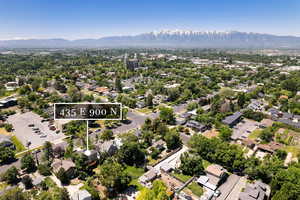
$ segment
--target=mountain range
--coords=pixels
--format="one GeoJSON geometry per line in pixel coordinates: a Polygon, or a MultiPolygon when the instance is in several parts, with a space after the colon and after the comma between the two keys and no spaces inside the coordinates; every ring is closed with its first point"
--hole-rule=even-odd
{"type": "Polygon", "coordinates": [[[239,32],[237,31],[224,32],[208,31],[172,31],[168,30],[166,31],[152,32],[140,34],[132,36],[118,36],[104,37],[97,39],[80,39],[76,40],[56,39],[35,39],[13,40],[0,40],[0,48],[101,48],[105,47],[109,48],[122,47],[160,47],[183,48],[289,48],[300,49],[300,37],[292,36],[280,36],[268,34],[239,32]]]}

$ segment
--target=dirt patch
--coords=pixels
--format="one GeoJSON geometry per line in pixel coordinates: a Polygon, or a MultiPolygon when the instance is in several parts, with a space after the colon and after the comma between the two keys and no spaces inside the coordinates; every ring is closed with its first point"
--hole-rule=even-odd
{"type": "Polygon", "coordinates": [[[211,138],[216,137],[220,134],[219,133],[216,129],[210,129],[212,130],[208,130],[203,133],[203,136],[208,137],[206,138],[211,138]]]}

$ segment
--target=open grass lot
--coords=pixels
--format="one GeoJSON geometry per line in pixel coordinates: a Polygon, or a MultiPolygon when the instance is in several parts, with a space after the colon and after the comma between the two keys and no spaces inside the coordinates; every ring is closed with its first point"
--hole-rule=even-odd
{"type": "Polygon", "coordinates": [[[293,157],[298,157],[296,156],[300,155],[300,145],[296,146],[286,146],[282,148],[284,150],[288,152],[291,152],[293,157]]]}
{"type": "Polygon", "coordinates": [[[16,136],[12,136],[11,139],[11,140],[15,146],[16,148],[16,152],[21,152],[26,150],[25,146],[20,142],[16,136]]]}
{"type": "Polygon", "coordinates": [[[142,108],[140,109],[136,109],[136,111],[146,114],[148,114],[152,113],[152,110],[148,108],[142,108]]]}
{"type": "Polygon", "coordinates": [[[5,188],[9,185],[5,182],[0,182],[0,190],[6,189],[5,188]]]}
{"type": "Polygon", "coordinates": [[[250,139],[254,140],[258,138],[261,132],[261,130],[259,129],[252,131],[248,137],[250,139]]]}
{"type": "Polygon", "coordinates": [[[12,90],[14,91],[4,91],[6,92],[2,94],[1,93],[0,98],[8,97],[16,93],[16,90],[12,90]]]}
{"type": "Polygon", "coordinates": [[[208,167],[208,166],[212,164],[208,161],[203,159],[203,165],[204,169],[208,167]]]}
{"type": "Polygon", "coordinates": [[[173,175],[177,178],[183,182],[185,182],[189,180],[192,176],[185,175],[180,173],[175,173],[174,171],[173,175]]]}
{"type": "Polygon", "coordinates": [[[190,183],[187,188],[191,190],[193,194],[199,197],[202,196],[203,192],[203,188],[197,183],[193,181],[193,182],[190,183]]]}
{"type": "Polygon", "coordinates": [[[129,166],[128,165],[125,171],[132,177],[132,179],[129,185],[131,185],[136,186],[138,190],[140,190],[144,187],[138,182],[138,178],[145,173],[143,168],[140,168],[129,166]]]}
{"type": "Polygon", "coordinates": [[[283,144],[295,146],[300,145],[300,133],[290,129],[283,128],[279,128],[275,135],[276,141],[280,142],[281,143],[285,143],[283,144]]]}

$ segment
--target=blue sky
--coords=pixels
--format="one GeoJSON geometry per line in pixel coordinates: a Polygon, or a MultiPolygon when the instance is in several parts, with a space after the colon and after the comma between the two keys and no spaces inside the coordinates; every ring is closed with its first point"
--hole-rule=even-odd
{"type": "Polygon", "coordinates": [[[166,29],[197,30],[201,31],[210,30],[224,31],[233,30],[251,32],[270,33],[280,35],[291,35],[300,36],[300,0],[146,0],[34,0],[0,0],[0,39],[33,38],[64,38],[68,39],[89,38],[97,38],[105,36],[118,35],[132,35],[141,33],[166,29]]]}

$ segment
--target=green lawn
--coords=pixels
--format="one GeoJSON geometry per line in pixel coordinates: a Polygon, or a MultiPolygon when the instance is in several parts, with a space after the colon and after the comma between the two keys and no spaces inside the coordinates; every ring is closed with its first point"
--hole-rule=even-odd
{"type": "Polygon", "coordinates": [[[143,108],[139,109],[136,109],[137,111],[145,114],[149,114],[152,113],[152,110],[148,108],[143,108]]]}
{"type": "Polygon", "coordinates": [[[58,187],[54,181],[49,177],[46,177],[44,180],[44,181],[49,188],[54,188],[58,187]]]}
{"type": "Polygon", "coordinates": [[[300,155],[300,147],[298,146],[285,146],[287,147],[283,147],[282,149],[288,152],[291,152],[293,156],[294,157],[298,157],[296,156],[300,155]]]}
{"type": "Polygon", "coordinates": [[[16,148],[16,152],[21,152],[26,150],[25,146],[20,142],[16,136],[12,136],[11,139],[11,140],[15,146],[16,148]]]}
{"type": "Polygon", "coordinates": [[[203,192],[203,188],[197,183],[195,182],[193,182],[189,184],[187,188],[190,189],[193,193],[194,194],[199,197],[202,196],[203,192]]]}
{"type": "Polygon", "coordinates": [[[189,180],[192,176],[190,176],[178,173],[173,173],[174,176],[183,182],[185,182],[189,180]]]}
{"type": "Polygon", "coordinates": [[[5,93],[1,95],[0,94],[1,99],[3,97],[7,97],[12,95],[16,93],[16,90],[12,90],[14,91],[5,91],[5,93]]]}
{"type": "Polygon", "coordinates": [[[8,185],[6,182],[0,182],[0,190],[4,190],[8,185]]]}
{"type": "Polygon", "coordinates": [[[250,134],[248,137],[249,139],[253,139],[254,140],[259,137],[259,136],[261,132],[261,130],[257,129],[259,130],[255,130],[251,133],[250,134]]]}
{"type": "Polygon", "coordinates": [[[138,190],[140,190],[144,187],[138,182],[138,178],[145,173],[143,168],[138,168],[130,166],[127,166],[125,170],[132,178],[132,179],[129,185],[133,185],[137,187],[138,190]]]}
{"type": "Polygon", "coordinates": [[[203,165],[204,169],[208,167],[208,166],[212,164],[208,161],[203,159],[203,165]]]}

